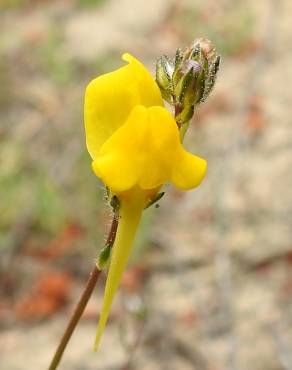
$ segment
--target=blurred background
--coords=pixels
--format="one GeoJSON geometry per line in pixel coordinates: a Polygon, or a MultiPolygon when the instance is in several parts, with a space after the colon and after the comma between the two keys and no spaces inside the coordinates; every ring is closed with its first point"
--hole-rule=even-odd
{"type": "Polygon", "coordinates": [[[152,0],[0,0],[0,331],[0,370],[46,369],[65,325],[82,289],[109,227],[110,213],[104,204],[102,187],[91,171],[90,158],[85,148],[83,124],[83,96],[85,87],[90,80],[123,64],[119,56],[128,50],[154,71],[156,59],[162,54],[173,55],[177,47],[185,47],[198,37],[209,37],[223,58],[217,84],[210,98],[196,112],[185,143],[188,149],[208,159],[209,165],[207,177],[202,186],[195,191],[181,192],[170,186],[158,209],[147,209],[131,263],[123,278],[99,352],[93,354],[92,347],[105,278],[102,278],[68,347],[60,367],[65,370],[159,370],[292,370],[292,230],[291,226],[292,186],[291,106],[292,64],[291,54],[292,34],[291,20],[292,4],[290,0],[184,0],[180,1],[152,0]]]}

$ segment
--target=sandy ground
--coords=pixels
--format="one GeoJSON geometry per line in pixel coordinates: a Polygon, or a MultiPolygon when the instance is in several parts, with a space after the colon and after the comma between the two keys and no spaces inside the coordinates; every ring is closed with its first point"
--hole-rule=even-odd
{"type": "MultiPolygon", "coordinates": [[[[114,306],[112,320],[107,329],[98,355],[91,351],[95,328],[96,312],[101,302],[101,286],[94,297],[67,350],[60,369],[69,370],[111,369],[168,370],[290,370],[292,366],[292,245],[291,241],[292,161],[291,89],[292,81],[291,57],[292,29],[290,23],[292,4],[289,0],[236,3],[232,1],[183,1],[178,5],[171,5],[169,1],[122,1],[107,1],[95,8],[76,10],[69,1],[33,7],[26,11],[6,11],[1,14],[2,48],[11,58],[18,56],[27,39],[44,34],[55,18],[62,22],[63,42],[59,53],[81,65],[92,63],[98,53],[108,55],[116,51],[131,50],[153,70],[155,58],[163,53],[171,54],[189,35],[184,28],[201,18],[181,20],[181,8],[197,10],[202,18],[194,30],[202,36],[199,25],[203,30],[226,28],[226,40],[243,19],[247,8],[252,20],[247,40],[240,49],[225,55],[214,94],[197,113],[186,142],[188,148],[209,160],[208,177],[198,190],[185,193],[169,188],[158,209],[151,212],[146,241],[148,247],[143,253],[143,281],[139,289],[121,291],[114,306]]],[[[27,155],[33,156],[33,147],[42,144],[45,135],[53,135],[54,130],[61,130],[59,121],[66,119],[62,129],[70,134],[70,122],[74,112],[66,114],[63,106],[79,105],[77,117],[81,117],[83,90],[68,85],[59,92],[58,86],[44,79],[41,74],[36,76],[28,68],[16,74],[33,104],[42,104],[46,115],[52,114],[53,129],[41,129],[43,114],[21,103],[16,113],[12,108],[2,113],[11,136],[14,141],[26,144],[36,137],[27,155]],[[30,122],[31,134],[27,134],[23,122],[30,122]],[[34,76],[28,84],[30,74],[34,76]]],[[[0,335],[1,370],[45,370],[82,284],[81,278],[67,306],[50,320],[31,325],[11,320],[10,324],[4,325],[0,335]]],[[[61,155],[66,161],[81,149],[76,132],[71,138],[67,154],[61,155]]],[[[47,164],[62,184],[66,184],[65,174],[47,164]]],[[[55,160],[54,150],[48,159],[43,159],[43,165],[55,160]]]]}

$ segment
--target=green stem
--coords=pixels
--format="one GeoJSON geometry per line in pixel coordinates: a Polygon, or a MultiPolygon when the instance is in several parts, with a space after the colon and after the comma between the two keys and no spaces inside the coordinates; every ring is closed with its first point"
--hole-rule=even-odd
{"type": "Polygon", "coordinates": [[[185,123],[181,126],[180,130],[180,134],[181,142],[183,142],[185,135],[189,127],[190,121],[189,121],[185,123]]]}
{"type": "Polygon", "coordinates": [[[181,142],[183,142],[185,135],[188,129],[190,124],[190,120],[182,124],[178,122],[177,118],[181,112],[182,110],[182,109],[179,104],[175,104],[175,108],[174,117],[176,121],[177,125],[179,129],[181,142]]]}

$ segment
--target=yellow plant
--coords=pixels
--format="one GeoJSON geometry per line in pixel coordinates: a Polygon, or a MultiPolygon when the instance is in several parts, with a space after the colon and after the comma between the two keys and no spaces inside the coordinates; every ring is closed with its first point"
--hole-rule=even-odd
{"type": "Polygon", "coordinates": [[[199,185],[205,176],[207,165],[205,160],[186,151],[183,147],[181,142],[179,128],[173,116],[164,106],[160,88],[142,63],[129,54],[124,54],[123,59],[128,63],[117,70],[100,76],[90,82],[86,89],[84,115],[87,148],[93,160],[92,165],[93,170],[109,190],[111,197],[115,196],[119,202],[119,222],[116,237],[110,259],[110,265],[104,293],[103,305],[98,324],[94,348],[97,349],[108,318],[111,305],[130,254],[133,242],[143,209],[157,197],[158,192],[165,183],[170,182],[180,189],[186,190],[194,188],[199,185]]]}

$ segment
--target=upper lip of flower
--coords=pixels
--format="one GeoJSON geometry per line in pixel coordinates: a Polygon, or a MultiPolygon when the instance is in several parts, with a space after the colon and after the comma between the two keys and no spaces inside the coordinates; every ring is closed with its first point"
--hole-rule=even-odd
{"type": "Polygon", "coordinates": [[[157,106],[164,106],[163,100],[158,86],[149,72],[142,63],[126,52],[121,58],[129,63],[112,72],[100,76],[90,82],[86,89],[85,95],[84,116],[87,148],[93,160],[97,156],[102,145],[119,127],[123,125],[133,108],[137,105],[142,105],[146,107],[157,106]]]}

